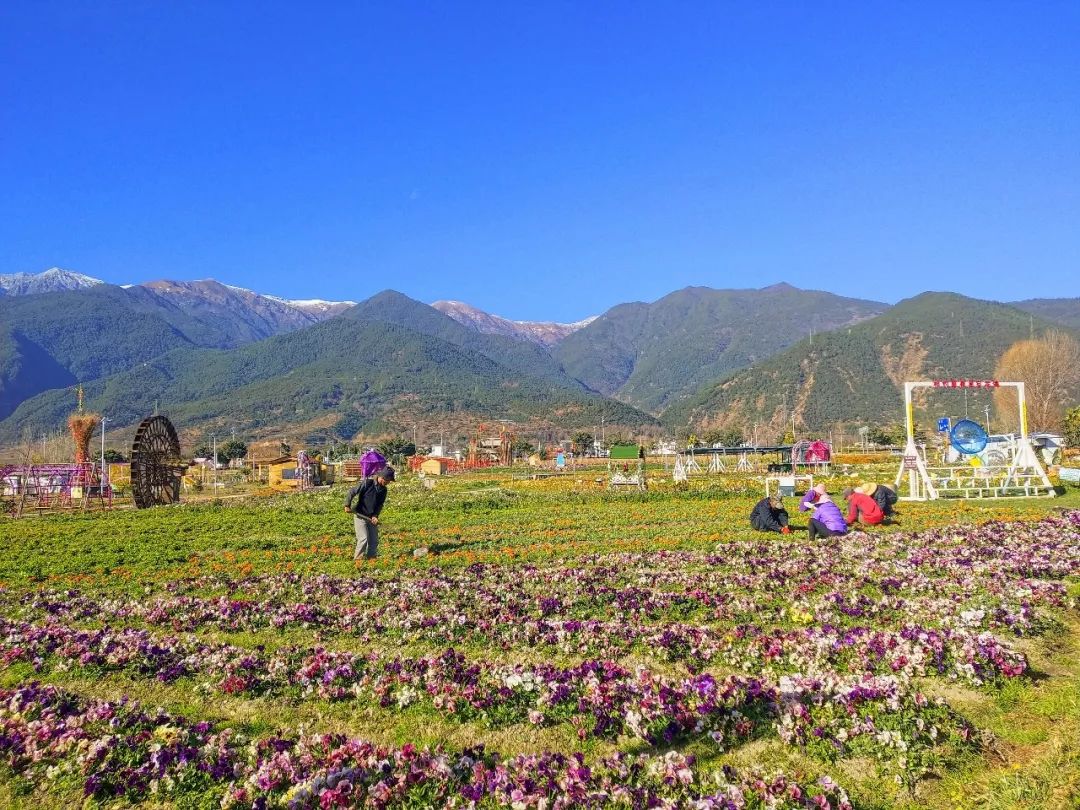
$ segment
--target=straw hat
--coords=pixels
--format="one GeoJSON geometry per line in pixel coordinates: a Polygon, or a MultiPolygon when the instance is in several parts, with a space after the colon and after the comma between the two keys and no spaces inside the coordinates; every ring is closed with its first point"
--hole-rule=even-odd
{"type": "Polygon", "coordinates": [[[872,482],[863,485],[857,488],[857,491],[861,492],[866,495],[872,496],[877,489],[879,484],[872,482]]]}

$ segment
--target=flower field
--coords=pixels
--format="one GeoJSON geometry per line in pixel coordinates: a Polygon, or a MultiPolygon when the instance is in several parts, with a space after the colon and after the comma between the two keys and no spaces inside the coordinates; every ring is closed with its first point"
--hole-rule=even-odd
{"type": "Polygon", "coordinates": [[[756,496],[754,481],[734,476],[695,481],[690,489],[656,486],[647,495],[610,495],[591,480],[515,481],[489,473],[424,488],[405,480],[390,492],[379,560],[353,565],[351,527],[335,492],[139,511],[32,518],[4,524],[0,577],[0,805],[51,807],[61,802],[243,808],[412,807],[549,808],[594,807],[786,808],[1071,807],[1080,785],[1080,615],[1080,498],[977,504],[904,504],[898,524],[819,543],[749,531],[746,520],[756,496]]]}

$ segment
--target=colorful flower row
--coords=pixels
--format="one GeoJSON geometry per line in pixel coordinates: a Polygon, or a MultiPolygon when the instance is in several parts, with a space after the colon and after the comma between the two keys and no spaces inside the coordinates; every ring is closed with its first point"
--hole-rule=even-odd
{"type": "Polygon", "coordinates": [[[235,580],[207,577],[174,586],[185,594],[160,597],[91,597],[75,592],[40,592],[5,598],[7,614],[22,610],[26,618],[45,614],[69,619],[106,617],[189,630],[210,626],[229,631],[247,631],[270,627],[329,627],[381,634],[386,629],[474,626],[485,634],[491,626],[595,621],[641,625],[676,622],[704,625],[818,623],[841,627],[873,621],[874,625],[1002,629],[1014,633],[1039,632],[1044,621],[1035,613],[1038,605],[1058,610],[1069,605],[1063,584],[1030,577],[1080,574],[1080,532],[1070,519],[1048,518],[1036,524],[992,524],[950,535],[934,533],[906,536],[851,535],[835,560],[806,549],[783,550],[771,545],[742,543],[726,545],[723,556],[664,552],[582,560],[581,565],[518,569],[507,566],[476,566],[455,570],[408,571],[384,580],[331,577],[264,576],[235,580]],[[229,596],[205,597],[195,592],[210,589],[229,592],[229,596]]]}
{"type": "MultiPolygon", "coordinates": [[[[783,677],[778,685],[734,674],[719,681],[709,674],[680,678],[663,677],[641,668],[631,671],[611,661],[589,661],[575,667],[525,666],[473,662],[451,649],[438,656],[405,658],[314,650],[282,649],[269,653],[222,644],[212,645],[189,638],[154,638],[142,630],[73,630],[57,625],[7,625],[4,637],[4,664],[27,659],[40,671],[48,665],[62,671],[78,667],[101,671],[124,671],[168,682],[186,676],[209,678],[208,686],[229,694],[283,694],[335,700],[376,699],[382,707],[395,711],[420,703],[460,722],[477,721],[496,727],[524,721],[537,725],[570,721],[581,737],[615,738],[629,734],[654,745],[707,735],[719,748],[761,734],[775,725],[783,734],[790,717],[802,717],[810,707],[841,709],[832,719],[837,731],[853,738],[859,735],[843,723],[842,712],[858,707],[870,724],[859,727],[871,732],[903,703],[911,720],[927,721],[920,714],[934,710],[904,680],[893,676],[783,677]]],[[[918,740],[921,727],[917,724],[901,730],[902,739],[918,740]]],[[[948,732],[967,727],[960,718],[952,718],[948,732]]]]}
{"type": "MultiPolygon", "coordinates": [[[[671,661],[684,661],[693,672],[712,662],[721,662],[745,672],[767,675],[796,672],[897,672],[913,675],[938,674],[976,684],[1019,675],[1027,669],[1025,657],[987,632],[980,632],[986,611],[962,611],[942,628],[910,621],[893,629],[876,629],[863,625],[834,626],[827,621],[789,629],[766,629],[756,624],[722,628],[674,622],[667,624],[642,623],[634,620],[608,621],[504,616],[501,621],[478,620],[464,612],[395,615],[390,611],[370,613],[358,608],[320,608],[302,604],[296,611],[282,605],[272,615],[273,622],[290,627],[311,627],[357,636],[369,642],[394,638],[403,642],[423,641],[442,646],[470,642],[501,647],[550,647],[571,655],[610,658],[641,650],[671,661]]],[[[234,602],[221,603],[222,610],[198,613],[181,621],[179,613],[170,613],[172,621],[163,618],[161,603],[148,605],[141,614],[153,624],[163,620],[167,626],[219,627],[214,616],[235,617],[234,602]]],[[[93,614],[112,621],[109,600],[94,604],[93,614]]],[[[75,600],[78,616],[90,611],[91,597],[79,596],[75,600]]],[[[792,607],[792,620],[815,622],[816,617],[792,607]]],[[[65,615],[57,600],[47,616],[65,615]]],[[[130,622],[139,608],[133,606],[125,615],[130,622]]],[[[257,616],[244,602],[244,616],[257,616]]]]}
{"type": "Polygon", "coordinates": [[[95,800],[162,801],[197,796],[230,809],[286,807],[296,810],[341,807],[399,808],[419,807],[544,809],[630,807],[773,810],[850,810],[852,805],[843,789],[827,776],[811,782],[782,774],[764,775],[725,768],[709,775],[696,769],[693,757],[672,752],[662,756],[617,754],[589,765],[583,755],[547,753],[503,758],[480,747],[463,751],[419,750],[410,745],[392,750],[340,735],[299,733],[252,740],[236,729],[197,723],[127,701],[82,700],[52,687],[30,684],[17,689],[0,690],[0,754],[9,771],[33,787],[80,793],[95,800]]]}

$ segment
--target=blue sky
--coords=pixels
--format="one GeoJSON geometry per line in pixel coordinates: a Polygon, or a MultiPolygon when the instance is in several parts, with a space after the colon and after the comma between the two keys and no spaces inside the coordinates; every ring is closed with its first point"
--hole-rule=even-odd
{"type": "Polygon", "coordinates": [[[36,271],[57,265],[115,282],[208,277],[278,295],[358,300],[389,286],[424,301],[453,297],[513,318],[575,320],[627,300],[651,300],[687,285],[759,287],[780,281],[890,302],[932,288],[1003,300],[1080,294],[1080,3],[365,3],[146,2],[10,3],[0,5],[0,272],[36,271]]]}

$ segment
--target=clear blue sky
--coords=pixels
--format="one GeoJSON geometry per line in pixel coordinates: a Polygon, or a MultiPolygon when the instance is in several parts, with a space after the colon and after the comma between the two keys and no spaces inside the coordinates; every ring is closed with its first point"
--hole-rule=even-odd
{"type": "Polygon", "coordinates": [[[1005,300],[1036,296],[1080,296],[1080,3],[446,3],[88,2],[0,3],[0,272],[37,271],[57,265],[115,282],[208,277],[292,298],[360,299],[389,286],[424,301],[455,297],[511,318],[574,320],[626,300],[651,300],[682,286],[757,287],[780,281],[891,302],[930,288],[1005,300]]]}

